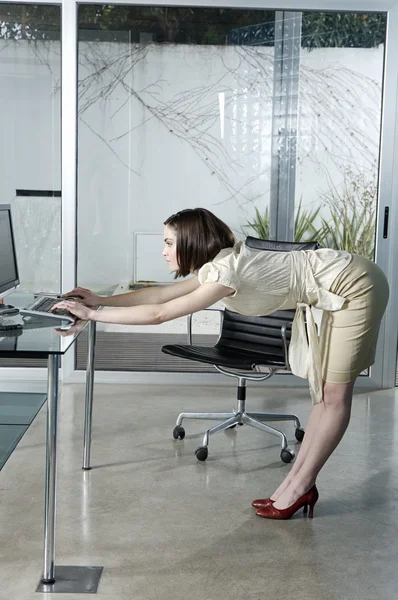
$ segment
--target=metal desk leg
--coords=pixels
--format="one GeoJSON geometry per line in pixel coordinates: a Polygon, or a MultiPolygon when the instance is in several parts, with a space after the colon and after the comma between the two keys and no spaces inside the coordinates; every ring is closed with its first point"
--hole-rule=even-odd
{"type": "MultiPolygon", "coordinates": [[[[56,501],[56,454],[57,432],[58,386],[59,355],[50,355],[48,359],[48,384],[47,417],[46,462],[45,499],[44,561],[43,574],[36,591],[41,592],[68,593],[96,593],[102,572],[103,566],[55,566],[55,523],[56,501]]],[[[92,375],[94,353],[95,327],[90,333],[89,355],[92,359],[89,370],[92,375]]],[[[92,399],[92,376],[89,385],[90,394],[92,399]]],[[[91,419],[91,406],[89,412],[91,419]]]]}
{"type": "Polygon", "coordinates": [[[85,410],[84,435],[83,464],[83,469],[90,469],[91,467],[90,463],[91,443],[92,421],[93,397],[94,375],[95,348],[96,336],[96,322],[91,320],[89,324],[88,343],[88,352],[86,372],[85,410]]]}
{"type": "Polygon", "coordinates": [[[56,454],[57,432],[58,390],[58,379],[59,355],[49,355],[48,360],[48,386],[47,409],[46,452],[45,498],[44,546],[44,562],[43,573],[41,581],[44,583],[53,583],[55,579],[54,563],[55,557],[55,520],[56,498],[56,454]]]}

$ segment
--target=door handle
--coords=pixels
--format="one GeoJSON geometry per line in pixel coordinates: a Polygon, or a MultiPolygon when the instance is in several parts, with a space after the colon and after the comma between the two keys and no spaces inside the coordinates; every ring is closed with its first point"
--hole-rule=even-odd
{"type": "Polygon", "coordinates": [[[388,233],[389,215],[389,207],[385,207],[384,214],[383,234],[383,238],[385,239],[388,237],[388,233]]]}

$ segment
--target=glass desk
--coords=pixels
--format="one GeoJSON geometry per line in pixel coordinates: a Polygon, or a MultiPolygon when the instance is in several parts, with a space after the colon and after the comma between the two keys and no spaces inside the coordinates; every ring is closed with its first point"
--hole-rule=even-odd
{"type": "MultiPolygon", "coordinates": [[[[43,572],[38,591],[62,592],[66,591],[74,593],[84,591],[95,585],[94,580],[97,576],[96,586],[103,567],[57,567],[57,579],[55,575],[55,523],[56,499],[57,428],[59,374],[59,360],[73,345],[79,334],[88,326],[89,332],[88,355],[86,375],[83,469],[90,469],[90,461],[95,345],[96,323],[79,321],[73,328],[72,334],[67,335],[55,329],[66,323],[53,318],[34,317],[18,315],[3,315],[0,324],[24,324],[23,330],[0,331],[0,357],[9,358],[47,358],[47,403],[46,448],[45,499],[44,524],[44,559],[43,572]],[[60,589],[56,588],[59,579],[60,589]],[[78,569],[77,573],[72,572],[73,569],[78,569]],[[92,570],[99,569],[99,573],[92,570]]],[[[7,297],[7,303],[21,309],[33,300],[33,295],[17,292],[7,297]]]]}

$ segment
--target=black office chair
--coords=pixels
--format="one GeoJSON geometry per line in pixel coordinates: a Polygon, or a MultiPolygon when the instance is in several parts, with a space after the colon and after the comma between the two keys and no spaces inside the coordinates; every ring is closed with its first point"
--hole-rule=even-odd
{"type": "MultiPolygon", "coordinates": [[[[279,437],[281,441],[281,450],[280,457],[283,462],[290,463],[295,456],[293,451],[289,449],[286,435],[279,430],[264,423],[264,421],[293,421],[295,425],[295,437],[300,443],[305,435],[297,416],[293,414],[275,414],[246,412],[246,380],[266,380],[279,371],[289,371],[288,350],[290,339],[292,322],[295,314],[294,310],[277,311],[267,316],[247,316],[225,309],[223,313],[220,337],[214,347],[209,347],[190,345],[166,345],[161,348],[164,353],[183,358],[213,365],[220,373],[237,378],[237,404],[234,412],[224,413],[181,413],[178,417],[173,433],[174,439],[185,439],[185,430],[182,426],[183,419],[219,420],[223,421],[205,432],[202,445],[196,449],[195,453],[198,460],[205,461],[208,456],[209,437],[215,433],[245,424],[279,437]],[[257,367],[268,368],[266,373],[255,373],[257,367]]],[[[280,251],[317,249],[320,245],[316,242],[299,243],[270,241],[249,237],[244,241],[248,247],[265,250],[280,251]]]]}

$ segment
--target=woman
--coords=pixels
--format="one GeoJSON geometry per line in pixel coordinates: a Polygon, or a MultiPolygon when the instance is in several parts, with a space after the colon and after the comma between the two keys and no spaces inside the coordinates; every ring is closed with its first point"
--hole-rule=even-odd
{"type": "Polygon", "coordinates": [[[199,208],[180,211],[165,221],[163,254],[175,278],[193,275],[182,282],[167,286],[146,289],[109,297],[100,297],[89,290],[77,287],[68,294],[80,298],[86,306],[71,300],[62,301],[55,308],[66,308],[80,319],[130,325],[159,324],[203,309],[221,300],[228,309],[248,315],[266,315],[276,310],[296,308],[289,351],[290,366],[294,374],[308,378],[313,406],[298,456],[288,475],[271,497],[253,501],[258,516],[274,519],[289,519],[298,509],[310,507],[310,518],[319,495],[315,483],[319,472],[342,438],[350,420],[354,381],[360,372],[373,364],[379,328],[388,300],[389,290],[385,275],[373,262],[348,252],[323,249],[312,251],[271,252],[247,248],[241,241],[237,243],[229,227],[209,211],[199,208]],[[324,310],[319,340],[311,310],[311,305],[324,310]],[[114,308],[97,311],[89,308],[96,305],[114,308]]]}

